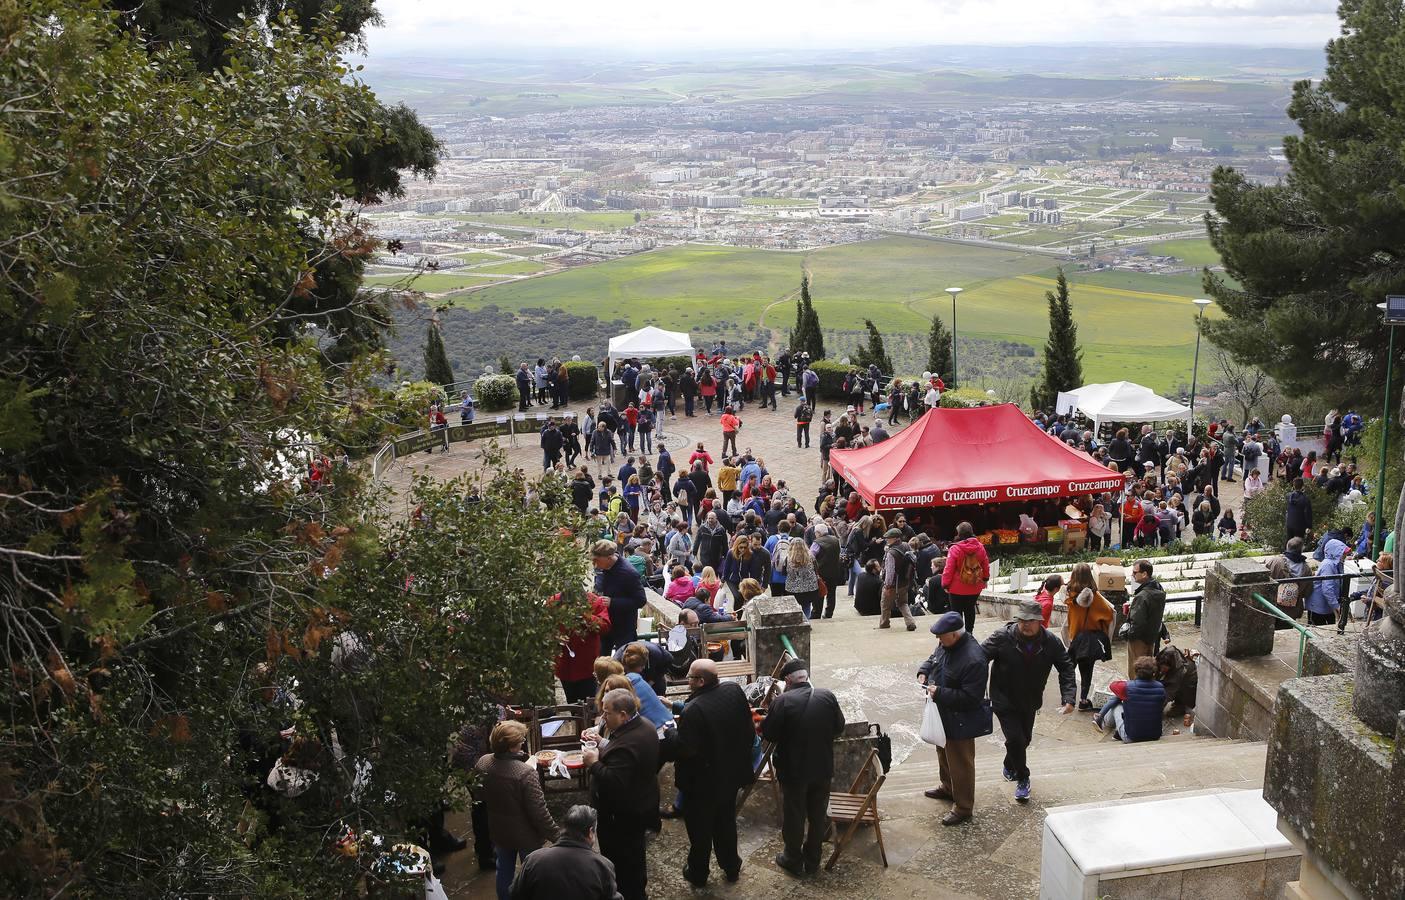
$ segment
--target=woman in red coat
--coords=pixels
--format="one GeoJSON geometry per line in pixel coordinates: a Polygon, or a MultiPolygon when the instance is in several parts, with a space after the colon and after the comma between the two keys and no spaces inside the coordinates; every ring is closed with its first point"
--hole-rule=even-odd
{"type": "MultiPolygon", "coordinates": [[[[563,635],[562,649],[556,661],[555,672],[562,684],[568,704],[582,702],[594,696],[597,687],[592,666],[600,653],[600,636],[610,628],[609,599],[588,591],[587,598],[591,608],[574,630],[563,635]]],[[[552,597],[552,603],[559,602],[561,594],[552,597]]]]}

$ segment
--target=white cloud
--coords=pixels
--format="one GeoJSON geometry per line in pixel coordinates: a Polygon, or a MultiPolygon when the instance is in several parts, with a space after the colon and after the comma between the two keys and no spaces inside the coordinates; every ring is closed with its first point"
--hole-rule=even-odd
{"type": "Polygon", "coordinates": [[[477,50],[508,47],[616,49],[636,56],[654,50],[683,51],[716,48],[863,48],[964,43],[1200,42],[1217,44],[1320,45],[1338,32],[1333,0],[1147,0],[1117,4],[1088,0],[717,0],[682,2],[675,0],[538,0],[528,3],[465,3],[460,0],[379,0],[387,24],[370,35],[371,52],[397,53],[418,50],[477,50]]]}

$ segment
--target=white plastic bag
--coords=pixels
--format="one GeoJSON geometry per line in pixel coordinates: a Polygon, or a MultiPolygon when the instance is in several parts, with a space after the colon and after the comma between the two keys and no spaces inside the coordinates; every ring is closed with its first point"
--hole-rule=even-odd
{"type": "Polygon", "coordinates": [[[924,705],[924,712],[919,735],[921,740],[937,747],[944,748],[946,743],[946,735],[936,702],[930,698],[924,705]]]}

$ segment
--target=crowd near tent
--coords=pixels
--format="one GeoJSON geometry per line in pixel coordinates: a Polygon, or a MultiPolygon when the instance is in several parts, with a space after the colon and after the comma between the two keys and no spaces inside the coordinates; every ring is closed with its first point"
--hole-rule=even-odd
{"type": "Polygon", "coordinates": [[[645,359],[672,356],[686,356],[691,358],[694,352],[690,336],[686,333],[668,331],[652,326],[647,326],[639,330],[609,339],[608,358],[611,372],[617,361],[632,358],[645,359]]]}
{"type": "Polygon", "coordinates": [[[1060,394],[1061,412],[1063,403],[1081,412],[1093,421],[1095,430],[1105,422],[1145,423],[1188,419],[1190,414],[1188,407],[1158,395],[1146,387],[1130,382],[1120,382],[1085,385],[1073,391],[1060,394]]]}
{"type": "Polygon", "coordinates": [[[966,409],[935,408],[892,438],[865,448],[831,451],[831,466],[877,510],[888,509],[1022,502],[1122,490],[1123,478],[1039,429],[1015,404],[1004,404],[966,409]]]}

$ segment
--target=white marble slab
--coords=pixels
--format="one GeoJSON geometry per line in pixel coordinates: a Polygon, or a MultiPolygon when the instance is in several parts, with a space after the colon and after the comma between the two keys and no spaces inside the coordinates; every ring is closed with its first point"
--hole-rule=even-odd
{"type": "Polygon", "coordinates": [[[1090,875],[1094,881],[1152,872],[1225,865],[1290,855],[1296,852],[1276,828],[1276,813],[1263,799],[1261,791],[1250,790],[1126,802],[1095,808],[1050,810],[1045,822],[1046,847],[1058,846],[1047,876],[1057,891],[1085,885],[1090,875]],[[1057,871],[1068,865],[1073,871],[1057,871]]]}

